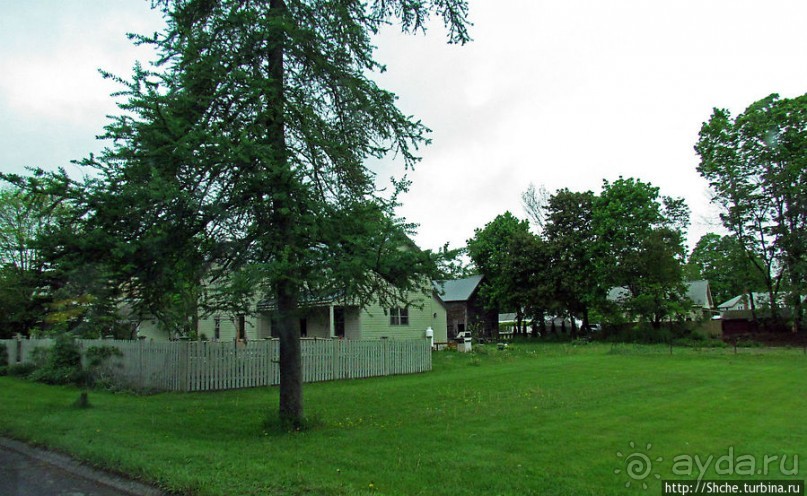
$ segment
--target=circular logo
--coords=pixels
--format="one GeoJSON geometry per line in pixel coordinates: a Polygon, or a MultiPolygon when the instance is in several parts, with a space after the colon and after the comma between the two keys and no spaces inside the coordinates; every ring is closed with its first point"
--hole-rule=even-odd
{"type": "Polygon", "coordinates": [[[617,456],[623,460],[622,468],[615,469],[614,473],[618,475],[624,473],[628,479],[625,484],[625,487],[631,487],[633,482],[640,483],[643,489],[649,488],[646,481],[651,475],[656,479],[660,479],[660,474],[653,474],[653,462],[663,462],[663,457],[657,457],[654,461],[648,453],[652,448],[652,444],[648,443],[643,451],[637,449],[635,443],[631,441],[629,445],[633,452],[625,454],[617,450],[617,456]]]}

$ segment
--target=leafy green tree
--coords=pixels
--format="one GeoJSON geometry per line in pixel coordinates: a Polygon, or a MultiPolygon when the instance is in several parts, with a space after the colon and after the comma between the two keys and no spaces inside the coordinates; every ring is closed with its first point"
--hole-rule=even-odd
{"type": "Polygon", "coordinates": [[[37,170],[35,175],[26,179],[10,175],[1,176],[19,185],[5,206],[15,210],[14,252],[1,269],[0,304],[9,307],[5,315],[11,322],[10,328],[18,327],[17,332],[47,333],[75,332],[78,336],[95,337],[111,334],[121,337],[129,337],[120,327],[116,296],[120,291],[105,269],[103,261],[111,246],[98,246],[91,252],[82,251],[93,238],[93,233],[85,229],[87,209],[76,201],[75,195],[86,193],[85,189],[73,188],[64,171],[48,174],[37,170]]]}
{"type": "Polygon", "coordinates": [[[551,264],[549,248],[545,240],[529,232],[518,230],[510,240],[505,270],[509,277],[509,294],[517,314],[517,323],[520,334],[526,333],[526,320],[532,320],[533,331],[544,330],[546,313],[553,307],[553,298],[551,282],[547,276],[550,270],[551,264]]]}
{"type": "Polygon", "coordinates": [[[8,339],[16,334],[27,335],[41,323],[41,317],[45,310],[45,306],[48,301],[47,295],[38,293],[42,279],[36,272],[21,271],[9,266],[0,268],[0,339],[8,339]]]}
{"type": "Polygon", "coordinates": [[[664,318],[682,318],[689,308],[689,303],[686,299],[686,289],[683,283],[683,265],[684,257],[683,240],[681,233],[669,228],[661,227],[651,231],[642,242],[641,249],[635,260],[643,269],[629,287],[634,297],[626,305],[632,313],[648,320],[657,328],[664,318]]]}
{"type": "Polygon", "coordinates": [[[62,206],[55,204],[49,196],[30,194],[16,187],[7,187],[0,190],[0,336],[9,337],[15,333],[27,334],[36,327],[42,325],[42,316],[53,294],[46,289],[53,276],[47,256],[43,246],[55,225],[66,216],[66,211],[62,206]]]}
{"type": "Polygon", "coordinates": [[[805,290],[807,271],[807,199],[804,186],[807,179],[807,94],[790,100],[773,94],[752,104],[734,119],[727,109],[715,109],[708,122],[703,123],[695,149],[701,159],[698,170],[709,182],[714,192],[714,201],[724,209],[721,218],[724,225],[741,244],[765,280],[774,318],[778,317],[777,298],[783,280],[787,279],[791,287],[790,301],[794,311],[793,329],[801,329],[802,315],[800,296],[805,290]]]}
{"type": "Polygon", "coordinates": [[[701,237],[691,253],[685,267],[685,275],[689,280],[708,279],[713,296],[718,304],[736,296],[749,292],[765,290],[766,286],[764,278],[736,238],[730,235],[724,236],[713,233],[708,233],[701,237]]]}
{"type": "MultiPolygon", "coordinates": [[[[605,297],[606,289],[602,287],[597,276],[596,239],[593,223],[593,209],[596,196],[590,191],[580,193],[561,188],[547,200],[543,216],[545,220],[543,233],[547,242],[551,261],[547,275],[552,282],[553,290],[552,300],[572,316],[581,316],[584,329],[589,329],[589,310],[605,297]]],[[[576,334],[576,326],[572,318],[572,335],[576,334]]]]}
{"type": "Polygon", "coordinates": [[[658,326],[663,318],[675,315],[682,309],[685,292],[682,269],[685,254],[683,242],[689,211],[682,199],[660,196],[658,188],[636,179],[620,178],[612,183],[604,180],[602,193],[593,202],[592,224],[596,239],[595,250],[598,267],[596,272],[603,288],[626,288],[631,295],[623,309],[658,326]]]}
{"type": "Polygon", "coordinates": [[[479,292],[488,310],[503,311],[514,310],[517,316],[519,330],[524,316],[524,310],[530,303],[529,293],[534,272],[540,269],[531,262],[534,257],[534,237],[529,231],[529,223],[525,220],[519,220],[508,211],[488,223],[482,228],[475,229],[475,236],[467,241],[468,255],[484,278],[479,292]]]}

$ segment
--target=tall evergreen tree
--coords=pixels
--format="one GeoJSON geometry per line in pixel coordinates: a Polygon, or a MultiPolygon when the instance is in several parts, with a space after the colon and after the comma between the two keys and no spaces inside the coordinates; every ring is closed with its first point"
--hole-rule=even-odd
{"type": "Polygon", "coordinates": [[[79,188],[89,215],[81,221],[94,246],[108,246],[106,254],[95,253],[149,311],[159,311],[205,283],[249,290],[205,304],[236,307],[261,296],[273,300],[277,309],[273,325],[280,338],[280,420],[295,427],[304,421],[299,319],[301,303],[311,294],[333,294],[334,287],[357,301],[398,301],[432,274],[435,256],[417,249],[406,237],[412,227],[394,216],[398,195],[409,183],[397,180],[393,193],[378,190],[366,160],[395,153],[409,170],[418,160],[417,147],[428,143],[427,128],[396,108],[395,95],[378,87],[370,76],[385,69],[373,56],[372,36],[386,25],[397,21],[404,32],[425,31],[431,15],[442,18],[451,43],[467,43],[467,3],[463,0],[402,1],[238,0],[154,0],[168,24],[164,32],[149,36],[134,36],[136,43],[154,45],[160,56],[153,69],[137,67],[131,80],[117,79],[125,84],[123,112],[106,127],[112,145],[101,155],[83,161],[98,173],[79,188]]]}

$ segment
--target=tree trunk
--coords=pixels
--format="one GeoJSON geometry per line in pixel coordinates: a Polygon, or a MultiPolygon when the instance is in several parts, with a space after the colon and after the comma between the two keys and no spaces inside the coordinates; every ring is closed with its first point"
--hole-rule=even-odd
{"type": "Polygon", "coordinates": [[[523,316],[521,310],[519,309],[516,313],[516,326],[515,333],[513,334],[517,335],[521,334],[522,330],[522,324],[523,316]]]}
{"type": "Polygon", "coordinates": [[[585,332],[585,333],[589,334],[591,331],[589,316],[589,312],[587,307],[583,307],[582,315],[583,319],[582,325],[585,332]]]}
{"type": "Polygon", "coordinates": [[[542,309],[538,312],[539,324],[539,331],[543,337],[544,336],[545,336],[547,332],[547,328],[546,324],[545,313],[542,309]]]}
{"type": "MultiPolygon", "coordinates": [[[[802,312],[801,297],[800,292],[796,289],[794,289],[793,300],[793,321],[792,332],[796,333],[800,331],[801,327],[802,317],[802,312]]],[[[793,286],[797,288],[799,286],[795,285],[793,286]]]]}
{"type": "Polygon", "coordinates": [[[271,45],[268,57],[269,84],[272,89],[266,96],[269,103],[265,110],[268,114],[266,133],[268,143],[273,147],[273,163],[265,165],[269,168],[270,190],[279,194],[273,194],[271,213],[272,222],[268,229],[273,229],[272,238],[283,240],[283,244],[273,244],[272,256],[283,259],[291,273],[276,277],[272,281],[277,298],[277,320],[280,354],[280,394],[279,415],[282,425],[291,428],[299,428],[304,422],[303,400],[303,385],[300,334],[297,324],[298,310],[298,285],[294,271],[300,271],[299,250],[304,249],[295,235],[295,213],[293,192],[295,188],[293,173],[290,168],[286,141],[285,110],[285,78],[284,55],[285,33],[282,18],[287,17],[287,8],[284,0],[270,0],[270,15],[277,16],[276,32],[269,37],[271,45]]]}
{"type": "Polygon", "coordinates": [[[280,354],[280,396],[279,413],[281,424],[290,428],[296,428],[301,427],[304,417],[302,388],[303,383],[301,353],[300,332],[296,322],[298,303],[294,284],[286,281],[278,283],[277,297],[277,320],[280,354]]]}
{"type": "Polygon", "coordinates": [[[749,300],[749,307],[751,312],[752,318],[753,323],[758,323],[758,318],[756,312],[756,307],[754,299],[753,292],[747,290],[747,292],[749,300]]]}
{"type": "Polygon", "coordinates": [[[773,324],[774,328],[778,328],[781,320],[779,312],[778,304],[775,297],[776,296],[772,287],[768,290],[769,296],[769,304],[771,315],[771,323],[773,324]]]}

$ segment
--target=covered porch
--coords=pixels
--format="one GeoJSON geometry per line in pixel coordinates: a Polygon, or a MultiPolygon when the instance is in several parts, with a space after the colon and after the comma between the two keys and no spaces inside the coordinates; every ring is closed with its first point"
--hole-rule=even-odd
{"type": "MultiPolygon", "coordinates": [[[[360,307],[331,304],[305,308],[296,322],[301,337],[331,339],[341,338],[346,339],[361,339],[360,322],[360,307]]],[[[277,333],[272,328],[272,317],[274,309],[264,308],[259,310],[257,326],[258,339],[277,337],[277,333]]]]}

